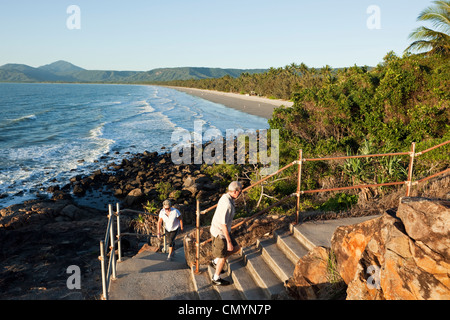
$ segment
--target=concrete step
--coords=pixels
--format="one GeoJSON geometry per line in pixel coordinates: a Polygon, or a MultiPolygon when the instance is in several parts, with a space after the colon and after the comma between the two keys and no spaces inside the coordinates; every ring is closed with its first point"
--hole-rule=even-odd
{"type": "MultiPolygon", "coordinates": [[[[236,287],[229,273],[228,272],[221,275],[221,277],[225,280],[230,281],[231,284],[227,286],[220,286],[212,285],[213,289],[217,292],[221,300],[242,300],[243,298],[239,291],[236,287]]],[[[208,265],[207,268],[207,273],[208,281],[211,282],[212,277],[214,274],[215,270],[212,266],[208,265]]]]}
{"type": "Polygon", "coordinates": [[[239,291],[242,297],[246,300],[266,300],[267,297],[262,289],[258,285],[255,281],[251,274],[250,270],[246,266],[244,257],[235,255],[228,259],[229,267],[231,271],[231,275],[235,286],[239,291]]]}
{"type": "Polygon", "coordinates": [[[275,238],[278,246],[283,252],[286,256],[294,265],[297,264],[298,260],[308,253],[309,250],[291,233],[292,232],[276,230],[274,233],[275,238]]]}
{"type": "Polygon", "coordinates": [[[195,265],[191,269],[191,276],[194,286],[195,290],[198,294],[199,300],[220,300],[220,296],[214,288],[210,278],[206,267],[204,266],[200,267],[199,270],[200,271],[197,275],[195,272],[195,265]]]}
{"type": "Polygon", "coordinates": [[[273,271],[283,283],[289,279],[293,275],[295,264],[289,259],[287,257],[281,249],[279,248],[275,239],[271,238],[266,240],[260,241],[257,242],[257,246],[261,248],[261,253],[263,258],[266,263],[273,271]]]}
{"type": "Polygon", "coordinates": [[[267,299],[276,299],[280,293],[284,293],[284,286],[283,282],[274,272],[268,265],[262,256],[262,249],[255,246],[243,248],[244,259],[246,267],[256,283],[263,291],[267,299]]]}

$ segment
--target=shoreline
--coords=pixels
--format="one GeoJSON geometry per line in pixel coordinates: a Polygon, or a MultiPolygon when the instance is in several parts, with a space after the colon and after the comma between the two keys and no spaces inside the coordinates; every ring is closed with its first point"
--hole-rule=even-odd
{"type": "Polygon", "coordinates": [[[242,95],[241,94],[208,90],[193,88],[167,86],[163,86],[165,87],[180,91],[212,102],[221,104],[227,107],[231,108],[253,115],[267,119],[271,119],[274,109],[283,105],[286,107],[292,107],[294,103],[290,101],[271,99],[262,97],[242,95]]]}

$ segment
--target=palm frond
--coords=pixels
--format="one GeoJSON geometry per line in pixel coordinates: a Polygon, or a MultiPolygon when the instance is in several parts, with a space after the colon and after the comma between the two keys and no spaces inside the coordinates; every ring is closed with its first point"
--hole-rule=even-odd
{"type": "Polygon", "coordinates": [[[428,54],[442,54],[446,55],[450,54],[450,1],[433,1],[435,6],[431,6],[423,10],[418,17],[417,21],[423,21],[430,22],[436,30],[431,29],[423,26],[416,29],[409,35],[409,39],[416,40],[404,52],[413,51],[429,50],[428,54]]]}
{"type": "Polygon", "coordinates": [[[440,7],[436,8],[430,7],[423,11],[418,17],[417,20],[420,21],[431,22],[432,26],[440,31],[444,32],[448,34],[450,33],[450,10],[440,7]]]}

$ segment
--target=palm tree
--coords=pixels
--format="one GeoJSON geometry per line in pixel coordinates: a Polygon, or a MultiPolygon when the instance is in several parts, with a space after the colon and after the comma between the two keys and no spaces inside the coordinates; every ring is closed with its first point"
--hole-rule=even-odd
{"type": "Polygon", "coordinates": [[[438,54],[446,56],[450,55],[450,1],[433,1],[434,6],[430,6],[421,12],[417,19],[419,21],[426,21],[431,23],[435,29],[435,30],[422,26],[412,32],[409,37],[410,39],[415,40],[405,51],[415,50],[417,51],[428,50],[425,54],[430,55],[438,54]]]}

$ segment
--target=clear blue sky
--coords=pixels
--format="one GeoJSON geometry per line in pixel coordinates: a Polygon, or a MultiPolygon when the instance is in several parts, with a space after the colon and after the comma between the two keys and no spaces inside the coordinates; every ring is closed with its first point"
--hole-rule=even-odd
{"type": "Polygon", "coordinates": [[[1,0],[0,5],[0,65],[8,63],[21,63],[36,67],[59,60],[65,60],[84,68],[92,70],[137,70],[144,71],[162,67],[180,67],[184,66],[234,68],[258,68],[283,67],[292,63],[304,63],[310,67],[366,65],[373,66],[381,62],[386,53],[392,50],[401,56],[410,42],[407,37],[413,29],[421,25],[416,19],[420,12],[432,3],[428,0],[232,0],[223,1],[207,0],[69,0],[1,0]],[[80,29],[69,30],[65,22],[71,15],[66,12],[69,5],[77,5],[80,9],[80,29]],[[381,29],[369,29],[366,22],[372,15],[366,11],[373,4],[380,9],[379,19],[381,29]]]}

